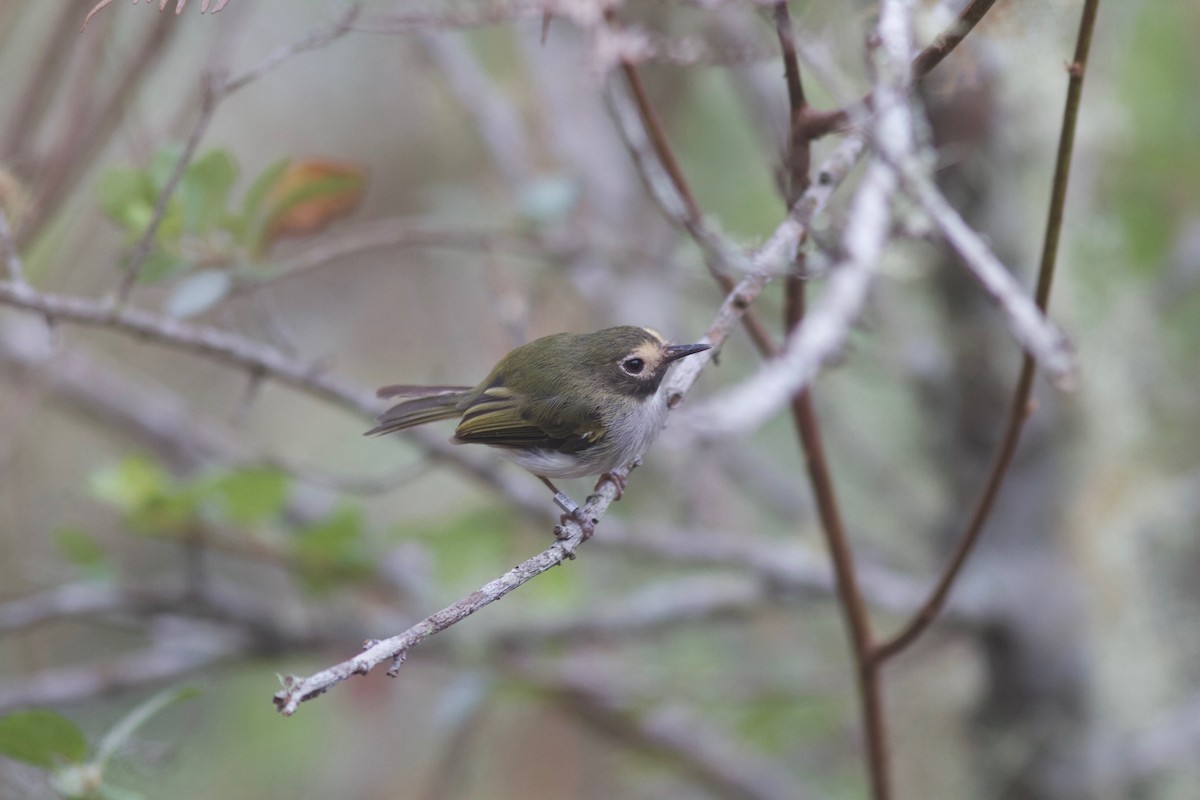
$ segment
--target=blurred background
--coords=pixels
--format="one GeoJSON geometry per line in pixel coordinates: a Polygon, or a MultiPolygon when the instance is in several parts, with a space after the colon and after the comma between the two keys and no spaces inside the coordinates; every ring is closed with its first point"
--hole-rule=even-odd
{"type": "MultiPolygon", "coordinates": [[[[733,242],[756,245],[784,218],[779,181],[788,103],[770,9],[749,2],[636,4],[618,9],[629,38],[606,37],[586,3],[544,22],[537,5],[372,2],[342,31],[347,6],[312,0],[233,0],[217,15],[116,0],[79,28],[92,2],[0,4],[0,195],[30,283],[102,324],[55,321],[0,299],[0,751],[39,732],[60,744],[52,761],[0,757],[0,797],[121,796],[200,798],[769,798],[866,796],[855,674],[795,434],[785,415],[747,437],[690,445],[669,428],[579,556],[414,650],[398,676],[356,677],[285,719],[270,704],[281,674],[308,674],[352,655],[364,639],[391,636],[550,545],[556,511],[536,479],[483,453],[447,447],[447,424],[412,438],[365,439],[374,387],[392,382],[473,384],[512,346],[552,332],[638,323],[690,342],[704,333],[723,297],[694,242],[654,205],[611,116],[615,49],[633,55],[702,211],[733,242]],[[153,239],[138,243],[191,135],[200,136],[153,239]],[[116,299],[145,326],[104,322],[116,299]],[[212,73],[251,80],[229,92],[208,89],[212,73]]],[[[1200,342],[1200,108],[1197,4],[1128,0],[1102,4],[1088,71],[1051,316],[1073,334],[1082,368],[1078,389],[1066,394],[1038,380],[1035,410],[992,518],[941,622],[883,672],[897,796],[932,798],[1193,798],[1200,780],[1199,401],[1196,352],[1200,342]]],[[[974,501],[998,440],[1021,356],[998,313],[914,214],[889,245],[866,314],[813,393],[876,631],[894,632],[931,586],[974,501]]],[[[1037,264],[1080,1],[1002,3],[920,87],[943,191],[1027,285],[1037,264]]],[[[863,44],[875,21],[876,3],[791,3],[812,104],[833,109],[869,87],[863,44]]],[[[692,404],[756,371],[761,358],[738,330],[688,399],[692,404]]],[[[854,174],[813,229],[810,264],[833,264],[854,174]]],[[[917,32],[922,45],[948,24],[956,4],[923,2],[917,32]]],[[[781,339],[783,292],[770,285],[754,309],[781,339]]],[[[836,134],[816,142],[815,164],[839,143],[836,134]]],[[[563,485],[581,500],[591,483],[563,485]]]]}

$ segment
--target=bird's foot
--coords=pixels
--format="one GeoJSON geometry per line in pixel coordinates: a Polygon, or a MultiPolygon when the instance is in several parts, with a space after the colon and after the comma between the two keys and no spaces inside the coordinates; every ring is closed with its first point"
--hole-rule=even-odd
{"type": "Polygon", "coordinates": [[[585,515],[583,508],[575,505],[573,510],[561,515],[559,525],[555,527],[554,532],[557,539],[562,540],[569,538],[566,529],[566,525],[571,522],[575,523],[581,528],[582,534],[581,541],[587,541],[594,533],[597,520],[585,515]]]}
{"type": "Polygon", "coordinates": [[[601,475],[594,487],[593,492],[597,492],[606,481],[611,482],[616,489],[616,494],[613,501],[621,499],[627,486],[628,479],[627,475],[615,472],[609,472],[601,475]]]}

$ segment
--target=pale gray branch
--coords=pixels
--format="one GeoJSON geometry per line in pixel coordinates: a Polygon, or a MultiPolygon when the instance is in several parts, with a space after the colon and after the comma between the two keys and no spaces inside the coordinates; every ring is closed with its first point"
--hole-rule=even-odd
{"type": "MultiPolygon", "coordinates": [[[[821,298],[788,338],[779,357],[762,367],[758,374],[686,415],[685,424],[693,435],[702,438],[756,429],[784,407],[796,393],[808,386],[823,366],[839,357],[851,329],[864,308],[872,280],[891,232],[893,195],[897,185],[896,174],[886,162],[877,157],[872,160],[851,204],[842,237],[843,259],[834,268],[821,298]]],[[[879,25],[880,45],[873,49],[877,77],[872,97],[876,113],[870,121],[872,139],[889,141],[895,153],[915,160],[916,137],[909,93],[909,53],[912,48],[912,35],[907,14],[883,14],[879,25]]]]}
{"type": "Polygon", "coordinates": [[[42,671],[31,677],[0,682],[0,714],[16,708],[34,706],[55,706],[108,695],[136,688],[163,684],[225,662],[244,657],[257,649],[255,638],[249,631],[239,631],[220,626],[188,624],[171,635],[159,637],[148,647],[111,660],[79,666],[62,667],[42,671]]]}
{"type": "Polygon", "coordinates": [[[672,761],[687,774],[721,796],[746,800],[791,800],[813,796],[798,785],[797,779],[761,757],[749,752],[684,707],[647,706],[651,701],[630,690],[619,691],[610,678],[595,674],[582,674],[576,669],[562,669],[554,673],[529,669],[529,677],[586,721],[640,753],[652,753],[672,761]]]}
{"type": "MultiPolygon", "coordinates": [[[[259,376],[272,378],[365,416],[373,418],[383,407],[373,393],[327,372],[324,365],[290,358],[276,348],[212,327],[195,325],[134,308],[113,308],[108,304],[81,297],[50,294],[21,289],[10,282],[0,281],[0,303],[41,313],[50,319],[106,328],[203,355],[259,376]]],[[[540,505],[534,496],[533,487],[518,481],[516,476],[501,469],[497,460],[482,458],[456,447],[437,433],[420,429],[406,432],[407,438],[419,445],[429,456],[455,465],[474,477],[499,490],[519,508],[528,509],[540,505]]]]}
{"type": "Polygon", "coordinates": [[[1038,364],[1062,387],[1071,387],[1077,377],[1077,365],[1072,342],[1038,307],[1012,274],[991,251],[982,237],[971,228],[950,204],[927,175],[914,169],[906,161],[892,158],[885,150],[884,155],[896,169],[903,187],[939,227],[946,240],[960,257],[963,264],[1004,314],[1010,331],[1023,348],[1036,358],[1038,364]]]}

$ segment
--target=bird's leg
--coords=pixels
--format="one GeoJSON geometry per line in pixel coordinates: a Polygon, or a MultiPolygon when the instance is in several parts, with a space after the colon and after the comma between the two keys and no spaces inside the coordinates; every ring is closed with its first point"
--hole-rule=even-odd
{"type": "Polygon", "coordinates": [[[580,511],[580,507],[567,495],[556,487],[549,479],[543,476],[537,476],[554,494],[554,502],[565,512],[570,515],[575,515],[580,511]]]}
{"type": "Polygon", "coordinates": [[[567,495],[556,487],[549,479],[543,476],[537,476],[554,494],[554,502],[565,512],[560,518],[560,526],[555,527],[555,534],[560,538],[565,538],[562,525],[569,521],[573,521],[581,526],[583,533],[583,540],[587,540],[594,533],[595,521],[584,516],[582,508],[567,495]]]}

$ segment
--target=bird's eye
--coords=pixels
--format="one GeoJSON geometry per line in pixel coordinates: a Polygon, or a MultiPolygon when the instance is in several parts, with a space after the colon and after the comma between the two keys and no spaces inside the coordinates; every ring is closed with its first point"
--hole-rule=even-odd
{"type": "Polygon", "coordinates": [[[622,369],[628,374],[633,375],[639,375],[643,370],[645,366],[644,359],[634,357],[625,359],[621,364],[622,369]]]}

